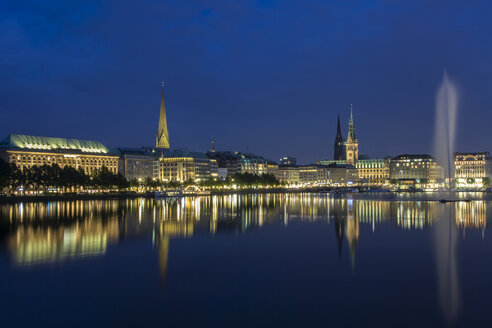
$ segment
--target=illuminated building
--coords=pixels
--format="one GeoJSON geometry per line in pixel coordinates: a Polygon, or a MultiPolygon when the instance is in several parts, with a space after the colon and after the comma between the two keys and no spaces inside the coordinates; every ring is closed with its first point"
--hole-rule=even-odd
{"type": "Polygon", "coordinates": [[[302,184],[307,184],[316,183],[318,179],[318,169],[316,165],[303,165],[298,167],[299,175],[299,182],[302,184]]]}
{"type": "Polygon", "coordinates": [[[334,160],[343,160],[344,151],[343,146],[344,141],[342,136],[340,124],[340,116],[338,116],[337,131],[336,138],[335,136],[334,151],[334,160]]]}
{"type": "Polygon", "coordinates": [[[272,161],[268,161],[266,165],[267,165],[267,173],[274,175],[278,180],[279,174],[279,166],[276,162],[272,161]]]}
{"type": "Polygon", "coordinates": [[[296,158],[294,157],[289,156],[285,156],[280,159],[280,165],[296,165],[296,158]]]}
{"type": "Polygon", "coordinates": [[[298,184],[300,181],[299,171],[299,167],[295,166],[288,166],[280,165],[279,167],[279,171],[278,178],[280,181],[285,182],[289,184],[298,184]]]}
{"type": "Polygon", "coordinates": [[[35,166],[50,165],[56,164],[62,168],[66,166],[74,167],[76,169],[83,169],[86,174],[90,174],[95,170],[100,169],[104,166],[110,171],[114,173],[118,173],[118,163],[119,155],[111,151],[99,142],[83,140],[45,137],[12,134],[0,142],[0,154],[7,162],[15,165],[21,170],[35,166]]]}
{"type": "Polygon", "coordinates": [[[347,161],[345,160],[318,160],[317,163],[318,165],[322,165],[325,166],[334,164],[335,165],[343,165],[347,164],[347,161]]]}
{"type": "Polygon", "coordinates": [[[388,158],[386,159],[359,159],[356,164],[357,169],[360,182],[365,184],[374,185],[379,185],[388,184],[390,176],[389,171],[389,167],[390,159],[388,158]]]}
{"type": "Polygon", "coordinates": [[[170,147],[169,136],[167,126],[167,122],[165,106],[164,97],[164,81],[162,84],[162,93],[161,98],[160,113],[158,126],[158,130],[156,138],[156,148],[160,148],[169,149],[170,147]]]}
{"type": "Polygon", "coordinates": [[[434,184],[443,182],[443,169],[439,166],[434,158],[427,154],[413,155],[405,154],[394,157],[390,162],[390,180],[399,180],[401,184],[405,185],[407,184],[412,185],[420,183],[429,183],[434,184]]]}
{"type": "Polygon", "coordinates": [[[347,164],[356,165],[358,158],[358,147],[359,145],[357,136],[355,132],[352,109],[352,105],[351,104],[350,113],[350,118],[348,128],[348,134],[347,138],[345,142],[346,150],[346,158],[347,164]]]}
{"type": "Polygon", "coordinates": [[[175,151],[165,153],[164,157],[159,158],[160,164],[160,168],[159,179],[166,182],[173,181],[178,181],[183,182],[187,180],[200,181],[210,179],[212,175],[211,167],[212,165],[211,161],[204,153],[190,152],[175,151]]]}
{"type": "Polygon", "coordinates": [[[134,179],[139,180],[144,180],[148,178],[156,179],[159,177],[155,173],[154,167],[159,164],[159,159],[147,152],[142,149],[128,148],[117,148],[120,153],[119,166],[119,173],[123,175],[128,180],[134,179]]]}
{"type": "Polygon", "coordinates": [[[484,178],[488,178],[487,169],[487,156],[490,154],[487,152],[480,152],[478,153],[455,153],[455,184],[457,188],[475,187],[479,187],[483,186],[484,178]]]}
{"type": "Polygon", "coordinates": [[[328,165],[319,165],[317,168],[318,178],[317,176],[317,181],[322,184],[335,185],[351,185],[358,184],[359,180],[357,170],[353,165],[347,164],[332,164],[328,165]]]}
{"type": "Polygon", "coordinates": [[[219,168],[227,168],[227,176],[231,176],[237,173],[242,174],[247,173],[259,175],[263,174],[268,173],[268,161],[263,157],[248,153],[237,152],[223,151],[218,151],[214,152],[208,152],[207,155],[210,159],[216,160],[219,168]]]}
{"type": "Polygon", "coordinates": [[[218,178],[219,176],[219,170],[217,161],[214,159],[209,159],[210,163],[210,174],[212,178],[218,178]]]}

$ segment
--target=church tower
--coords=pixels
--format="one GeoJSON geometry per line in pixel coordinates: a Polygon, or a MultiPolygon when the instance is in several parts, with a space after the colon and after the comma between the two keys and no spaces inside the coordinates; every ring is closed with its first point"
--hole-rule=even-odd
{"type": "Polygon", "coordinates": [[[345,143],[346,149],[346,158],[347,164],[356,165],[358,158],[358,146],[359,146],[357,137],[354,126],[352,109],[352,105],[351,103],[350,112],[350,119],[348,127],[349,129],[347,138],[345,143]]]}
{"type": "Polygon", "coordinates": [[[343,160],[343,145],[344,141],[342,136],[340,124],[340,118],[338,114],[338,119],[337,132],[334,145],[334,160],[343,160]]]}
{"type": "Polygon", "coordinates": [[[212,138],[211,143],[211,147],[210,152],[214,153],[215,151],[215,145],[214,138],[212,138]]]}
{"type": "Polygon", "coordinates": [[[164,82],[162,82],[162,90],[161,101],[159,121],[158,126],[158,130],[156,138],[156,148],[160,148],[169,149],[170,147],[169,140],[169,136],[167,126],[166,112],[165,108],[164,97],[164,82]]]}

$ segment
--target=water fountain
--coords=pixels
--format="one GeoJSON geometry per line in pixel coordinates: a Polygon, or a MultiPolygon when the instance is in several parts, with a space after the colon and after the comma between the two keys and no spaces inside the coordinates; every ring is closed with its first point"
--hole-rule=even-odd
{"type": "Polygon", "coordinates": [[[454,84],[449,79],[446,72],[443,73],[443,81],[438,90],[436,98],[435,134],[434,139],[434,154],[437,161],[443,168],[445,177],[447,178],[447,190],[451,189],[451,184],[454,165],[454,146],[456,131],[456,124],[458,99],[457,90],[454,84]]]}
{"type": "MultiPolygon", "coordinates": [[[[439,296],[442,311],[448,323],[454,320],[458,315],[460,308],[460,299],[457,257],[457,232],[453,220],[454,204],[450,203],[445,205],[448,211],[448,220],[444,220],[446,208],[443,208],[443,218],[436,224],[435,231],[436,260],[438,277],[439,296]]],[[[444,172],[444,176],[447,180],[445,193],[440,193],[440,202],[445,203],[450,201],[453,196],[452,191],[452,177],[454,173],[454,146],[456,131],[456,127],[458,96],[456,87],[449,79],[446,72],[443,73],[443,81],[438,90],[436,97],[436,110],[435,125],[434,148],[434,155],[439,165],[443,167],[444,172]]]]}

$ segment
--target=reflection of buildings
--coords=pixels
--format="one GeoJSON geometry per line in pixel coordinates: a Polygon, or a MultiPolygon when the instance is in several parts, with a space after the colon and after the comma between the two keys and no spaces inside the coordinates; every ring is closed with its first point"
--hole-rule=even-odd
{"type": "Polygon", "coordinates": [[[487,217],[486,216],[486,202],[482,201],[472,201],[470,202],[456,202],[455,204],[456,218],[455,222],[457,227],[461,228],[480,229],[485,229],[487,217]]]}
{"type": "MultiPolygon", "coordinates": [[[[384,201],[360,199],[362,195],[358,196],[306,193],[289,193],[284,194],[255,194],[159,199],[139,199],[115,201],[76,201],[41,203],[31,203],[0,206],[0,217],[9,219],[3,233],[4,244],[10,253],[14,263],[27,264],[61,261],[71,258],[104,254],[110,243],[140,235],[151,235],[158,253],[162,276],[164,280],[168,261],[168,256],[173,239],[190,238],[198,234],[246,233],[252,230],[260,230],[263,226],[280,223],[286,226],[291,222],[329,222],[333,220],[339,256],[341,256],[345,238],[353,265],[363,225],[377,231],[378,224],[389,224],[402,229],[424,229],[434,225],[441,217],[446,217],[443,204],[423,201],[384,201]]],[[[459,228],[482,229],[486,228],[486,201],[455,202],[454,225],[459,228]]]]}
{"type": "Polygon", "coordinates": [[[116,241],[119,235],[118,222],[115,217],[106,222],[89,220],[78,222],[71,226],[51,227],[47,227],[24,225],[19,226],[14,234],[10,236],[7,242],[8,248],[11,250],[14,261],[19,264],[26,265],[60,261],[68,258],[101,255],[105,253],[108,243],[116,241]]]}

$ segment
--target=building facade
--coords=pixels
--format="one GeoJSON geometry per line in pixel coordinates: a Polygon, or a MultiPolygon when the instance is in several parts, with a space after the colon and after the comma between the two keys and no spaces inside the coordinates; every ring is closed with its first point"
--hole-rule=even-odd
{"type": "Polygon", "coordinates": [[[159,163],[159,159],[155,156],[148,152],[142,149],[134,148],[118,148],[120,156],[118,169],[119,173],[123,175],[127,180],[134,180],[142,181],[148,179],[158,179],[158,170],[157,175],[154,169],[157,162],[157,166],[159,163]]]}
{"type": "Polygon", "coordinates": [[[259,175],[263,174],[268,173],[268,163],[269,161],[262,157],[249,153],[236,152],[222,151],[217,151],[215,152],[208,152],[207,156],[211,159],[217,160],[218,168],[226,168],[228,176],[231,176],[237,173],[242,174],[247,173],[259,175]]]}
{"type": "Polygon", "coordinates": [[[209,179],[212,177],[212,161],[203,153],[174,151],[166,153],[164,156],[159,158],[160,164],[159,180],[166,182],[174,181],[181,182],[191,180],[197,182],[209,179]]]}
{"type": "Polygon", "coordinates": [[[318,165],[318,183],[322,184],[338,186],[347,186],[356,185],[359,183],[359,179],[356,167],[352,165],[348,164],[332,164],[328,165],[318,165]]]}
{"type": "Polygon", "coordinates": [[[62,168],[68,166],[78,169],[82,169],[86,174],[90,174],[105,167],[112,173],[118,173],[118,168],[119,154],[112,151],[99,142],[95,141],[34,136],[11,134],[0,142],[0,156],[7,162],[15,165],[22,171],[27,168],[35,166],[50,165],[56,164],[62,168]]]}
{"type": "Polygon", "coordinates": [[[318,166],[316,165],[303,165],[298,167],[299,175],[299,183],[304,184],[310,184],[317,183],[318,181],[318,166]]]}
{"type": "Polygon", "coordinates": [[[276,162],[272,161],[268,161],[267,164],[267,172],[268,174],[272,174],[274,176],[278,179],[279,179],[279,166],[276,162]]]}
{"type": "Polygon", "coordinates": [[[397,180],[403,183],[407,184],[424,183],[439,184],[443,182],[443,169],[439,166],[434,158],[426,154],[413,155],[405,154],[392,158],[390,162],[390,180],[397,180]]]}
{"type": "Polygon", "coordinates": [[[300,182],[299,171],[299,167],[295,166],[286,166],[280,165],[279,168],[279,172],[278,179],[282,182],[289,184],[299,184],[300,182]]]}
{"type": "Polygon", "coordinates": [[[358,158],[358,149],[359,145],[357,136],[355,132],[355,128],[353,118],[352,106],[351,104],[350,114],[350,118],[348,128],[348,134],[347,138],[345,142],[346,150],[346,158],[347,164],[354,165],[356,165],[358,158]]]}
{"type": "Polygon", "coordinates": [[[490,163],[487,159],[489,154],[488,152],[479,152],[477,153],[455,153],[454,157],[455,173],[454,175],[455,179],[455,185],[457,188],[478,187],[483,187],[486,178],[491,178],[487,171],[490,163]]]}
{"type": "Polygon", "coordinates": [[[390,158],[384,159],[358,159],[356,166],[358,173],[359,181],[361,184],[374,185],[383,185],[389,183],[390,175],[390,158]]]}

